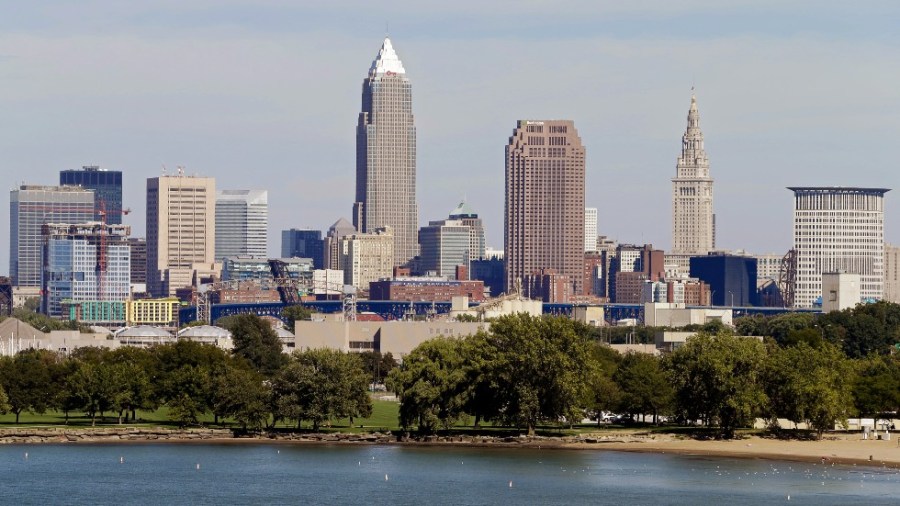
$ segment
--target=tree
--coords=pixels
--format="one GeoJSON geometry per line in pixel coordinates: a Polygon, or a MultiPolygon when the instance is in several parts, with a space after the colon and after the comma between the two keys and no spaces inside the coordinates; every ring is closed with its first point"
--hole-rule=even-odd
{"type": "Polygon", "coordinates": [[[237,364],[231,363],[225,366],[224,370],[212,377],[212,409],[217,419],[232,418],[245,430],[259,431],[264,427],[269,416],[269,400],[270,390],[267,383],[261,375],[237,364]]]}
{"type": "Polygon", "coordinates": [[[156,371],[151,377],[151,381],[155,386],[152,402],[166,404],[169,408],[169,417],[184,426],[197,424],[201,415],[210,410],[212,401],[211,384],[210,378],[219,371],[223,371],[231,358],[226,352],[215,346],[186,340],[180,340],[174,343],[154,347],[151,351],[156,371]]]}
{"type": "Polygon", "coordinates": [[[596,365],[588,386],[587,397],[584,402],[585,407],[589,416],[598,420],[598,425],[602,420],[603,413],[618,409],[622,393],[618,385],[613,381],[613,377],[622,359],[622,355],[606,344],[598,341],[593,344],[591,351],[592,360],[596,365]]]}
{"type": "Polygon", "coordinates": [[[685,345],[675,350],[665,361],[675,392],[675,410],[689,420],[701,419],[708,425],[718,425],[723,437],[732,438],[737,427],[749,424],[765,405],[766,399],[761,382],[766,352],[764,345],[756,339],[736,337],[727,331],[714,335],[701,333],[688,339],[685,345]]]}
{"type": "Polygon", "coordinates": [[[836,346],[826,343],[814,348],[802,340],[798,345],[776,349],[769,358],[766,376],[766,389],[770,401],[772,416],[786,418],[795,423],[805,422],[821,436],[824,431],[833,429],[835,423],[840,422],[845,425],[852,403],[851,387],[854,377],[852,365],[836,346]]]}
{"type": "Polygon", "coordinates": [[[398,364],[396,360],[390,352],[383,354],[379,352],[371,351],[366,351],[358,354],[361,360],[363,369],[371,376],[372,383],[380,384],[385,382],[388,375],[398,364]]]}
{"type": "Polygon", "coordinates": [[[465,402],[466,374],[464,368],[463,341],[455,338],[437,338],[423,342],[408,355],[400,366],[392,371],[388,379],[388,384],[400,400],[400,424],[405,428],[417,426],[420,432],[432,433],[439,427],[446,429],[453,425],[463,413],[465,402]]]}
{"type": "Polygon", "coordinates": [[[233,354],[247,360],[256,371],[271,379],[282,366],[287,362],[287,358],[283,351],[282,343],[275,332],[267,322],[255,314],[242,314],[234,317],[228,328],[232,335],[234,347],[233,354]]]}
{"type": "Polygon", "coordinates": [[[653,413],[653,422],[657,424],[659,412],[665,410],[670,406],[673,395],[671,384],[657,357],[644,353],[629,352],[624,356],[612,378],[620,390],[619,403],[619,409],[625,413],[636,414],[642,414],[653,413]]]}
{"type": "MultiPolygon", "coordinates": [[[[815,315],[808,313],[785,313],[769,318],[764,327],[765,334],[774,338],[776,342],[780,344],[785,342],[790,332],[814,327],[815,321],[815,315]]],[[[759,334],[742,334],[745,335],[761,335],[759,334]]]]}
{"type": "Polygon", "coordinates": [[[477,333],[464,339],[461,350],[463,360],[464,386],[464,411],[474,417],[474,428],[479,428],[480,422],[498,420],[503,407],[499,398],[496,394],[498,385],[497,381],[498,376],[495,372],[497,361],[496,349],[490,345],[490,335],[484,331],[478,331],[477,333]]]}
{"type": "Polygon", "coordinates": [[[127,419],[130,411],[132,421],[136,418],[136,409],[155,409],[158,405],[153,384],[153,376],[156,372],[157,365],[148,349],[133,347],[122,347],[111,351],[106,355],[105,359],[118,367],[117,375],[123,379],[115,391],[113,406],[118,414],[118,424],[123,423],[123,419],[127,419]]]}
{"type": "Polygon", "coordinates": [[[295,330],[295,322],[299,320],[300,321],[310,320],[313,313],[312,309],[300,304],[285,307],[280,314],[285,323],[285,328],[293,333],[295,330]]]}
{"type": "Polygon", "coordinates": [[[861,361],[853,387],[855,408],[862,414],[869,415],[900,411],[900,359],[896,356],[873,356],[861,361]]]}
{"type": "Polygon", "coordinates": [[[59,357],[53,352],[45,350],[28,349],[20,352],[13,357],[4,357],[0,363],[0,384],[6,393],[10,411],[16,415],[16,424],[20,419],[20,414],[24,411],[35,413],[44,413],[48,408],[53,406],[54,401],[58,396],[59,385],[54,382],[52,367],[58,362],[59,357]]]}
{"type": "Polygon", "coordinates": [[[123,379],[119,374],[114,365],[100,361],[96,362],[85,360],[78,362],[69,385],[79,406],[85,410],[90,417],[92,426],[96,425],[96,416],[105,412],[113,406],[114,398],[114,392],[117,386],[123,379]]]}
{"type": "Polygon", "coordinates": [[[587,387],[596,366],[591,360],[589,339],[583,334],[576,332],[574,322],[564,317],[533,317],[523,313],[499,317],[492,325],[487,341],[493,361],[490,373],[497,390],[496,394],[501,405],[501,419],[513,425],[526,428],[528,434],[533,435],[537,423],[550,421],[555,423],[564,420],[571,424],[583,416],[581,409],[588,392],[587,387]]]}
{"type": "Polygon", "coordinates": [[[9,412],[10,406],[8,402],[8,398],[5,391],[1,385],[0,388],[0,414],[5,414],[9,412]]]}
{"type": "Polygon", "coordinates": [[[276,419],[297,420],[299,425],[302,420],[311,420],[313,430],[318,431],[321,424],[334,418],[350,418],[370,416],[372,407],[367,391],[368,378],[360,363],[359,358],[352,354],[330,349],[315,349],[302,352],[294,352],[287,365],[280,372],[273,381],[273,396],[276,409],[276,419]]]}

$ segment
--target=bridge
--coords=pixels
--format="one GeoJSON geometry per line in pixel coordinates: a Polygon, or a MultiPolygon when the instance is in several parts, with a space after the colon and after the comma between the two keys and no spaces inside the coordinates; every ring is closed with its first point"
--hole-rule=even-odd
{"type": "MultiPolygon", "coordinates": [[[[357,313],[374,313],[387,320],[399,320],[410,314],[423,317],[429,315],[432,311],[436,314],[445,314],[450,312],[451,302],[425,302],[375,301],[361,300],[356,302],[357,313]]],[[[280,302],[258,303],[213,304],[210,311],[211,321],[214,322],[222,317],[248,313],[282,319],[281,313],[287,304],[280,302]]],[[[635,319],[641,324],[644,320],[644,309],[642,304],[599,304],[604,310],[604,319],[610,324],[626,319],[635,319]]],[[[732,309],[734,318],[749,316],[771,316],[787,313],[808,313],[817,314],[821,313],[821,309],[805,309],[762,307],[711,307],[715,309],[732,309]]],[[[314,301],[301,304],[319,313],[340,313],[343,309],[343,301],[314,301]]],[[[544,314],[571,316],[575,304],[544,303],[543,308],[544,314]]],[[[197,307],[182,307],[179,312],[179,322],[184,323],[197,320],[197,307]]],[[[706,306],[687,306],[691,309],[712,309],[706,306]]]]}

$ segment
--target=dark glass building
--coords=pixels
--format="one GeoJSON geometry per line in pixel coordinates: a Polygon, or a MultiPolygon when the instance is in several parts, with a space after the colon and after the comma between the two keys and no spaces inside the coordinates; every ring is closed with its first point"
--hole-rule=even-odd
{"type": "Polygon", "coordinates": [[[290,258],[294,257],[303,258],[309,258],[313,260],[314,269],[324,269],[324,241],[320,230],[302,229],[295,229],[282,230],[281,258],[290,258]]]}
{"type": "Polygon", "coordinates": [[[483,281],[485,286],[489,288],[491,297],[496,297],[505,291],[506,285],[506,273],[505,264],[502,259],[494,258],[486,259],[472,260],[470,263],[470,269],[469,278],[472,280],[478,280],[483,281]]]}
{"type": "Polygon", "coordinates": [[[690,276],[698,278],[710,286],[712,306],[723,306],[742,307],[759,305],[757,293],[757,258],[723,254],[711,254],[706,256],[690,257],[690,276]]]}
{"type": "Polygon", "coordinates": [[[64,170],[60,172],[60,185],[67,185],[80,186],[86,189],[94,190],[95,198],[95,220],[101,221],[99,213],[101,202],[105,203],[105,208],[108,212],[106,223],[111,224],[122,224],[122,172],[101,169],[97,166],[83,166],[81,170],[64,170]]]}

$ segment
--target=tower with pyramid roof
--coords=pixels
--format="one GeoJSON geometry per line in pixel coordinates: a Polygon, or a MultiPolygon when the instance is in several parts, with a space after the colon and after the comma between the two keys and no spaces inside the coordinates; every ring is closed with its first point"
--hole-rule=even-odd
{"type": "Polygon", "coordinates": [[[360,233],[369,233],[381,227],[391,227],[394,235],[394,263],[401,266],[418,254],[418,208],[416,200],[416,133],[412,108],[411,86],[402,63],[388,38],[384,38],[383,44],[371,66],[362,86],[362,106],[357,125],[356,195],[353,210],[353,224],[360,233]]]}

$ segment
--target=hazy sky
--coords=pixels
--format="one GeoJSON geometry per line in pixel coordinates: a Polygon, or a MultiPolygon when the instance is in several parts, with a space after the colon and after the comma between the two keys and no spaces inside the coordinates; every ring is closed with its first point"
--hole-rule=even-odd
{"type": "MultiPolygon", "coordinates": [[[[125,201],[134,235],[144,235],[145,179],[182,164],[188,172],[216,177],[219,189],[258,188],[270,190],[270,253],[280,252],[280,229],[307,226],[325,229],[341,216],[350,219],[355,175],[355,127],[360,106],[361,83],[389,25],[390,36],[411,80],[418,137],[418,191],[422,222],[444,218],[464,195],[486,222],[489,246],[502,247],[504,147],[517,119],[573,119],[587,150],[587,205],[599,208],[600,232],[625,242],[670,246],[671,181],[686,121],[691,85],[695,84],[715,191],[719,247],[782,253],[791,246],[791,185],[850,185],[898,188],[887,196],[887,240],[900,242],[900,181],[900,3],[809,1],[598,1],[312,2],[264,0],[17,2],[3,0],[0,7],[0,171],[10,189],[20,182],[56,184],[59,170],[92,164],[125,172],[125,201]]],[[[8,269],[8,247],[0,248],[0,273],[8,269]]],[[[0,237],[8,238],[8,210],[5,206],[0,237]]]]}

